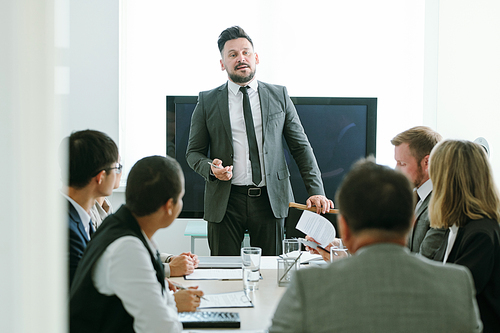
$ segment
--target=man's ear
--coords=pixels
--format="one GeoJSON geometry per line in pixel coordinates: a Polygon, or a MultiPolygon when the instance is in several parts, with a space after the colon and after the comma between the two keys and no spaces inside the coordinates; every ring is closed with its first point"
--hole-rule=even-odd
{"type": "Polygon", "coordinates": [[[104,180],[104,179],[106,172],[107,171],[103,170],[97,174],[94,178],[97,184],[100,185],[101,185],[104,180]]]}
{"type": "Polygon", "coordinates": [[[222,59],[220,60],[221,70],[224,71],[225,69],[225,67],[223,63],[222,59]]]}
{"type": "Polygon", "coordinates": [[[346,240],[348,243],[350,239],[352,234],[348,226],[344,217],[345,216],[343,216],[339,214],[338,217],[338,225],[341,237],[343,242],[346,243],[346,240]]]}
{"type": "Polygon", "coordinates": [[[256,65],[259,64],[259,58],[257,53],[255,53],[255,57],[256,65]]]}
{"type": "Polygon", "coordinates": [[[421,162],[421,166],[423,170],[427,173],[428,173],[429,163],[429,159],[430,155],[425,155],[427,156],[424,156],[421,162]]]}

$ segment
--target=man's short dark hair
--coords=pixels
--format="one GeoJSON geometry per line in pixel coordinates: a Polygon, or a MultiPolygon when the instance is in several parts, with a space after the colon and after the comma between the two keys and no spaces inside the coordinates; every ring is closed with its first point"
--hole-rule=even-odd
{"type": "Polygon", "coordinates": [[[412,187],[407,177],[400,172],[385,166],[378,165],[369,159],[362,159],[354,165],[341,184],[336,196],[336,201],[340,214],[345,218],[346,222],[353,233],[357,233],[369,229],[403,235],[410,229],[413,213],[414,199],[412,187]]]}
{"type": "MultiPolygon", "coordinates": [[[[116,143],[108,136],[104,133],[93,130],[85,130],[72,133],[69,138],[66,138],[61,145],[66,145],[65,148],[69,146],[69,179],[68,186],[80,189],[88,185],[93,177],[103,170],[108,169],[114,163],[118,162],[119,153],[116,143]]],[[[106,172],[111,172],[111,170],[106,170],[106,172]]]]}
{"type": "Polygon", "coordinates": [[[127,178],[126,193],[126,205],[132,213],[138,216],[144,216],[149,215],[155,212],[172,198],[175,204],[184,186],[184,178],[182,170],[178,162],[174,159],[170,157],[156,156],[150,156],[139,160],[132,168],[127,178]]]}
{"type": "Polygon", "coordinates": [[[246,38],[251,44],[253,48],[253,43],[251,39],[241,27],[237,26],[233,26],[224,30],[219,36],[218,41],[218,47],[220,52],[222,53],[222,51],[227,41],[240,38],[246,38]]]}

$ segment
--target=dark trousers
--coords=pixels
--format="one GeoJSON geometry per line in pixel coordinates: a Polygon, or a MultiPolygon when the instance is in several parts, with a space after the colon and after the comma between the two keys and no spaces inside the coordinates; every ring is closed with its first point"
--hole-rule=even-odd
{"type": "Polygon", "coordinates": [[[281,253],[284,225],[284,219],[280,218],[275,218],[271,208],[265,187],[261,188],[260,196],[254,196],[256,191],[252,189],[249,196],[248,187],[232,186],[231,192],[225,216],[220,223],[208,222],[208,240],[211,253],[212,256],[239,256],[242,243],[245,231],[249,232],[251,246],[262,248],[262,255],[274,256],[281,253]]]}

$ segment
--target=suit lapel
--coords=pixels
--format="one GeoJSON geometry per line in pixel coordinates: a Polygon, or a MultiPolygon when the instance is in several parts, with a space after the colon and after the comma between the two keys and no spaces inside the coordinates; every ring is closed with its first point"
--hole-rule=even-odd
{"type": "Polygon", "coordinates": [[[416,218],[418,219],[423,212],[428,208],[428,206],[432,192],[431,192],[422,203],[419,207],[415,213],[416,218]]]}
{"type": "Polygon", "coordinates": [[[432,191],[422,203],[415,212],[415,220],[413,226],[411,230],[408,238],[408,242],[410,250],[412,249],[414,235],[416,227],[416,224],[422,214],[427,210],[431,195],[432,191]]]}
{"type": "Polygon", "coordinates": [[[219,88],[219,92],[217,98],[218,107],[222,121],[223,127],[225,131],[227,136],[228,142],[230,142],[232,148],[232,134],[231,130],[229,110],[228,103],[228,88],[226,83],[219,88]]]}
{"type": "Polygon", "coordinates": [[[76,224],[82,236],[87,242],[87,243],[90,241],[84,227],[82,222],[78,213],[71,202],[68,202],[69,206],[69,213],[72,220],[75,221],[76,224]]]}
{"type": "Polygon", "coordinates": [[[265,85],[265,84],[259,81],[258,82],[258,90],[260,103],[262,120],[263,136],[263,141],[264,141],[266,129],[267,129],[268,120],[269,112],[269,91],[265,85]]]}

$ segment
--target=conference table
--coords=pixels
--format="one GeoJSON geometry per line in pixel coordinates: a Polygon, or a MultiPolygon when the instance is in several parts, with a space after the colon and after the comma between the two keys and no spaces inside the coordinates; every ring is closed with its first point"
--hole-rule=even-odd
{"type": "MultiPolygon", "coordinates": [[[[247,293],[254,306],[250,308],[215,308],[199,310],[197,311],[210,311],[233,312],[239,313],[241,325],[239,330],[255,332],[264,332],[270,325],[276,308],[281,298],[286,290],[286,287],[279,287],[277,280],[277,256],[263,256],[261,259],[261,274],[262,278],[259,282],[259,288],[258,290],[247,293]]],[[[193,286],[198,286],[206,294],[214,294],[239,291],[243,290],[243,280],[186,280],[182,277],[170,278],[173,282],[181,284],[186,287],[193,286]]],[[[184,332],[198,331],[202,329],[189,329],[184,332]]]]}

